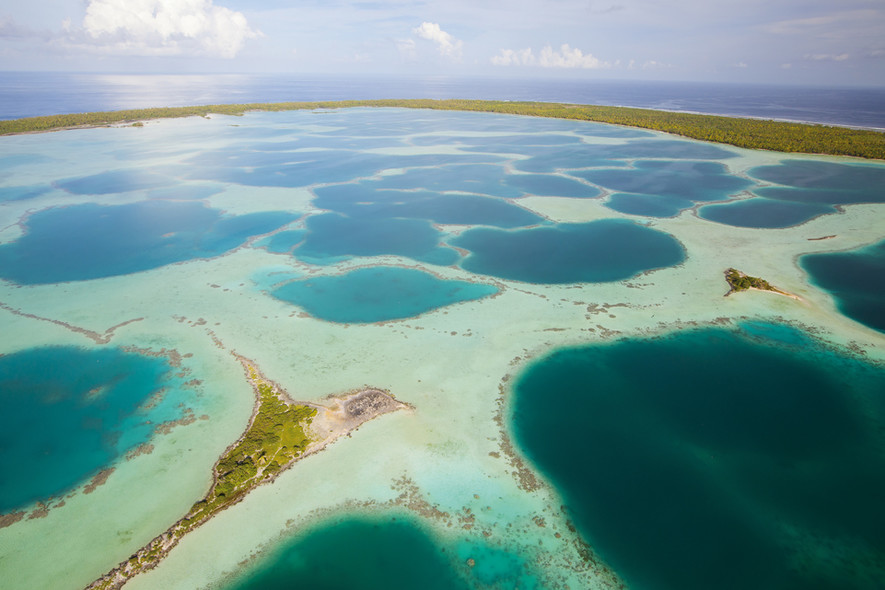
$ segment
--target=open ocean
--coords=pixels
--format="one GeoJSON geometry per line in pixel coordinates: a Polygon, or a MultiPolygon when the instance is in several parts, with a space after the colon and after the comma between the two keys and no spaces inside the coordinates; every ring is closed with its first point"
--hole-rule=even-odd
{"type": "Polygon", "coordinates": [[[560,102],[622,106],[861,127],[885,129],[885,88],[838,88],[709,83],[594,80],[467,78],[430,77],[416,78],[365,76],[336,77],[324,76],[222,74],[193,75],[89,74],[27,72],[1,72],[0,77],[0,119],[120,109],[234,103],[396,98],[469,99],[560,102]]]}

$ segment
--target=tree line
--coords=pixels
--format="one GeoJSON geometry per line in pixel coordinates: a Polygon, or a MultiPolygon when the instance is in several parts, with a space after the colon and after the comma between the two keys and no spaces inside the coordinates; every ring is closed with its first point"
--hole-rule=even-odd
{"type": "Polygon", "coordinates": [[[372,107],[397,107],[486,112],[591,121],[646,129],[674,134],[693,139],[752,149],[760,149],[791,153],[839,155],[885,160],[885,133],[874,131],[833,126],[673,112],[634,108],[551,103],[467,100],[434,100],[430,99],[392,100],[262,103],[156,108],[44,116],[0,121],[0,135],[48,131],[71,128],[128,124],[154,119],[199,116],[207,117],[211,114],[240,115],[250,111],[276,111],[329,108],[372,107]]]}

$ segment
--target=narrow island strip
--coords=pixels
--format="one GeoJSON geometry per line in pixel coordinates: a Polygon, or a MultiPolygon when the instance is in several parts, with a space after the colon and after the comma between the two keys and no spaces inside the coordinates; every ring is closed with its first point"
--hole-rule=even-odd
{"type": "Polygon", "coordinates": [[[730,268],[725,271],[725,277],[730,289],[725,295],[726,297],[734,293],[747,290],[756,290],[772,292],[781,295],[798,300],[802,300],[797,295],[781,290],[771,285],[767,280],[757,277],[752,277],[734,268],[730,268]]]}
{"type": "Polygon", "coordinates": [[[348,435],[364,423],[386,413],[411,407],[379,389],[369,388],[326,398],[323,404],[293,401],[283,389],[262,375],[247,358],[236,356],[243,365],[257,398],[247,428],[238,440],[228,447],[212,468],[213,482],[206,496],[194,504],[187,514],[129,558],[89,585],[86,589],[119,589],[133,576],[156,567],[186,534],[203,524],[221,511],[239,502],[256,487],[274,481],[278,475],[300,459],[321,450],[342,436],[348,435]]]}
{"type": "Polygon", "coordinates": [[[306,102],[257,103],[155,108],[43,116],[0,121],[0,135],[41,132],[66,129],[118,125],[143,126],[142,121],[165,118],[218,115],[240,115],[252,111],[276,111],[330,109],[361,107],[391,107],[484,112],[591,121],[660,131],[698,140],[732,145],[750,149],[766,149],[780,152],[842,155],[885,160],[885,133],[880,131],[814,124],[610,106],[536,102],[450,99],[380,99],[306,102]]]}

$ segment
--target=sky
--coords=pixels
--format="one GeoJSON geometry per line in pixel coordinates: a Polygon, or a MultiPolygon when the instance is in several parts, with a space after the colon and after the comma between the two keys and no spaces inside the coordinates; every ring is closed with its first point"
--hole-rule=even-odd
{"type": "Polygon", "coordinates": [[[501,76],[525,78],[620,79],[871,86],[885,86],[885,0],[441,0],[303,0],[0,0],[0,70],[83,71],[142,73],[181,73],[394,74],[432,76],[501,76]]]}

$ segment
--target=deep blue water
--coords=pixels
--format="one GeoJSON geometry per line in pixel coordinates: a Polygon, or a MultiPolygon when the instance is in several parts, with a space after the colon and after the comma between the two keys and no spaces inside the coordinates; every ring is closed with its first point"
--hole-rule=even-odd
{"type": "MultiPolygon", "coordinates": [[[[155,143],[150,151],[112,135],[103,141],[82,142],[71,157],[98,158],[111,151],[126,167],[54,179],[41,153],[16,153],[0,161],[0,172],[14,176],[22,167],[30,178],[36,170],[44,172],[44,186],[8,186],[7,200],[35,199],[53,189],[100,202],[39,209],[23,221],[24,236],[0,246],[0,277],[24,284],[41,284],[124,275],[179,262],[223,255],[257,235],[272,234],[255,245],[276,253],[288,253],[304,263],[327,266],[356,257],[399,256],[434,265],[458,265],[470,272],[534,283],[602,282],[626,279],[642,272],[679,264],[686,256],[680,243],[666,233],[627,220],[605,220],[584,224],[556,224],[519,205],[523,196],[598,199],[603,189],[644,191],[679,210],[698,200],[725,199],[749,183],[726,174],[722,164],[706,160],[733,155],[723,148],[676,140],[650,140],[647,133],[580,122],[486,114],[388,109],[351,109],[344,112],[253,113],[239,120],[236,126],[219,126],[212,145],[155,143]],[[273,209],[240,216],[227,215],[201,201],[223,191],[226,184],[244,187],[306,187],[313,193],[313,210],[306,216],[276,204],[273,209]],[[389,146],[411,146],[430,138],[468,147],[467,153],[386,153],[365,149],[374,142],[389,146]],[[582,142],[600,135],[624,140],[610,149],[582,142]],[[158,166],[152,158],[173,148],[177,162],[158,166]],[[534,172],[513,172],[510,164],[518,157],[534,172]],[[113,205],[118,195],[128,200],[141,194],[143,201],[113,205]],[[690,197],[681,201],[672,201],[681,190],[690,197]],[[463,226],[452,234],[446,226],[463,226]]],[[[648,208],[635,214],[648,216],[648,208]]]]}
{"type": "Polygon", "coordinates": [[[478,299],[498,293],[498,289],[490,285],[461,281],[440,279],[428,273],[419,270],[397,267],[374,266],[370,268],[358,269],[339,275],[314,277],[292,281],[275,288],[270,292],[274,297],[301,307],[310,314],[324,320],[341,323],[372,323],[417,316],[425,312],[454,303],[478,299]]]}
{"type": "Polygon", "coordinates": [[[222,75],[155,75],[0,72],[0,119],[67,113],[135,108],[227,103],[390,98],[456,98],[558,102],[623,106],[824,123],[851,126],[885,128],[885,88],[840,88],[640,81],[426,77],[410,78],[367,76],[350,77],[234,74],[222,75]]]}
{"type": "Polygon", "coordinates": [[[630,168],[592,169],[574,174],[618,192],[609,198],[607,206],[614,210],[630,214],[657,217],[668,217],[676,215],[683,210],[694,206],[696,202],[723,200],[749,187],[753,182],[729,174],[727,169],[723,164],[716,162],[684,160],[680,161],[640,160],[630,168]]]}
{"type": "MultiPolygon", "coordinates": [[[[299,215],[283,212],[266,212],[237,216],[226,216],[197,202],[184,202],[149,200],[126,205],[106,206],[87,204],[42,210],[27,219],[25,235],[16,241],[0,246],[0,277],[22,284],[41,284],[94,279],[138,272],[181,261],[218,256],[240,245],[250,236],[266,233],[294,220],[299,215]]],[[[96,183],[78,183],[78,189],[103,192],[111,192],[115,185],[102,176],[96,183]]],[[[123,190],[133,190],[126,175],[123,190]]]]}
{"type": "Polygon", "coordinates": [[[799,259],[800,266],[809,274],[811,282],[828,291],[834,296],[840,311],[853,319],[881,332],[885,332],[885,240],[878,243],[853,251],[805,255],[799,259]]]}
{"type": "Polygon", "coordinates": [[[285,590],[294,589],[327,590],[377,589],[454,590],[473,588],[517,588],[535,590],[539,585],[529,566],[521,557],[479,542],[463,542],[453,546],[440,543],[430,536],[412,518],[374,516],[370,517],[348,517],[342,520],[323,523],[304,536],[285,545],[271,555],[263,557],[257,566],[227,586],[225,590],[285,590]],[[468,566],[468,560],[473,560],[473,567],[468,566]]]}
{"type": "Polygon", "coordinates": [[[603,282],[627,279],[642,272],[679,264],[687,254],[672,236],[641,224],[649,217],[671,217],[699,205],[700,218],[735,226],[773,229],[797,225],[851,203],[882,203],[885,169],[879,164],[821,162],[794,158],[750,170],[747,177],[732,176],[725,165],[736,154],[727,147],[659,137],[643,131],[584,122],[476,113],[383,109],[352,109],[327,112],[250,113],[231,125],[215,125],[211,145],[185,133],[181,143],[154,142],[149,151],[129,134],[74,142],[69,157],[95,159],[114,154],[114,168],[78,176],[53,177],[52,157],[41,152],[35,139],[33,152],[10,150],[0,157],[0,175],[41,179],[41,183],[0,186],[0,201],[27,201],[57,190],[94,202],[36,210],[23,221],[24,236],[0,246],[0,277],[26,285],[92,279],[138,272],[173,263],[220,256],[262,234],[273,234],[256,244],[274,253],[289,254],[304,263],[327,266],[349,259],[397,256],[435,265],[455,265],[478,274],[535,283],[603,282]],[[269,210],[238,216],[224,214],[204,202],[229,187],[307,188],[313,195],[312,209],[306,216],[277,202],[269,210]],[[609,209],[639,218],[634,222],[610,219],[587,224],[556,224],[519,205],[523,196],[604,200],[609,209]],[[460,150],[428,153],[408,148],[437,145],[460,150]],[[114,205],[117,194],[129,201],[141,194],[143,201],[114,205]],[[157,164],[156,157],[175,154],[173,163],[157,164]],[[373,150],[373,146],[403,148],[402,153],[373,150]],[[593,143],[597,137],[616,139],[617,143],[593,143]]]}
{"type": "Polygon", "coordinates": [[[754,187],[753,192],[760,197],[701,207],[697,213],[704,219],[741,227],[768,228],[782,228],[800,224],[821,215],[835,212],[838,205],[885,202],[885,167],[875,164],[838,163],[791,159],[776,165],[761,166],[751,169],[748,173],[753,177],[775,185],[771,186],[754,187]]]}
{"type": "Polygon", "coordinates": [[[834,207],[824,204],[811,202],[807,203],[755,197],[726,203],[705,205],[698,210],[698,215],[704,219],[729,225],[740,227],[771,229],[786,228],[804,223],[818,216],[837,212],[834,207]]]}
{"type": "Polygon", "coordinates": [[[885,515],[880,506],[885,493],[885,448],[881,423],[885,415],[885,370],[819,347],[811,337],[792,327],[755,322],[744,329],[713,328],[557,351],[533,364],[516,383],[512,418],[518,443],[562,493],[579,529],[608,563],[635,589],[871,589],[881,587],[882,557],[885,553],[885,515]]]}
{"type": "Polygon", "coordinates": [[[305,537],[285,547],[242,582],[230,587],[230,590],[286,590],[298,588],[317,590],[332,590],[410,588],[430,590],[454,590],[471,588],[451,566],[447,557],[426,533],[407,521],[371,520],[353,519],[315,530],[305,537]]]}
{"type": "Polygon", "coordinates": [[[180,418],[180,410],[171,410],[156,399],[151,410],[144,407],[151,397],[170,385],[170,365],[161,358],[143,356],[114,348],[87,350],[71,347],[47,347],[25,350],[0,356],[0,464],[0,514],[36,501],[67,492],[113,462],[133,447],[146,441],[154,429],[149,424],[180,418]]]}
{"type": "MultiPolygon", "coordinates": [[[[129,167],[77,177],[52,178],[52,166],[41,153],[0,155],[0,173],[46,163],[45,185],[0,187],[0,202],[35,199],[53,189],[100,202],[38,210],[25,219],[23,236],[0,246],[0,277],[28,285],[92,279],[145,271],[162,265],[223,255],[258,235],[273,233],[254,246],[326,268],[345,259],[395,255],[434,265],[455,265],[477,274],[535,283],[612,282],[681,263],[688,254],[674,236],[633,221],[608,219],[581,224],[555,224],[518,205],[526,195],[592,199],[607,191],[609,208],[638,217],[667,217],[706,201],[727,200],[748,189],[760,197],[701,207],[702,218],[745,227],[786,227],[835,210],[835,204],[882,201],[883,168],[793,160],[752,170],[749,179],[732,177],[721,163],[734,155],[730,149],[597,124],[479,114],[355,109],[344,113],[252,113],[212,137],[211,148],[83,142],[74,158],[89,158],[105,149],[129,167]],[[295,209],[279,211],[279,196],[265,212],[231,216],[200,201],[225,190],[224,182],[241,187],[297,187],[312,190],[314,210],[305,217],[295,209]],[[394,155],[366,149],[457,145],[463,153],[394,155]],[[158,169],[142,164],[144,158],[175,152],[179,163],[158,169]],[[117,195],[145,197],[134,204],[108,204],[117,195]],[[581,137],[624,140],[607,145],[581,143],[581,137]],[[451,234],[444,225],[468,225],[451,234]]],[[[518,385],[514,416],[519,442],[561,489],[581,531],[626,579],[640,588],[874,588],[864,561],[885,555],[883,515],[882,371],[819,349],[810,337],[787,327],[755,323],[738,332],[715,329],[555,353],[530,369],[518,385]],[[570,411],[537,412],[541,404],[570,411]]],[[[885,127],[885,91],[658,84],[458,81],[301,80],[244,76],[121,76],[3,74],[0,83],[0,116],[217,102],[428,96],[549,100],[653,107],[885,127]]],[[[119,431],[159,382],[164,366],[113,354],[96,364],[111,371],[82,374],[97,357],[64,348],[0,356],[18,371],[3,384],[3,395],[46,394],[5,417],[14,421],[0,432],[3,472],[20,470],[29,480],[4,480],[7,509],[68,489],[150,434],[148,430],[119,431]],[[22,434],[20,448],[3,440],[38,417],[60,425],[36,438],[22,434]],[[32,453],[45,455],[22,472],[20,462],[32,453]],[[56,366],[61,373],[40,373],[40,366],[56,366]],[[140,382],[122,392],[129,375],[140,382]]],[[[404,523],[347,521],[317,531],[278,554],[246,587],[459,587],[464,575],[424,533],[404,523]],[[339,566],[342,553],[358,565],[345,571],[339,566]]],[[[298,277],[269,293],[330,322],[370,322],[401,318],[495,293],[489,285],[439,279],[421,271],[379,266],[338,275],[298,277]]],[[[801,259],[817,285],[835,292],[844,313],[882,330],[882,245],[860,252],[801,259]],[[840,278],[823,264],[850,273],[840,278]]],[[[523,567],[516,557],[489,549],[470,573],[484,585],[515,583],[523,567]]]]}
{"type": "Polygon", "coordinates": [[[452,241],[453,245],[471,252],[461,266],[470,272],[533,283],[547,283],[608,282],[628,279],[642,272],[681,263],[686,255],[682,246],[672,235],[624,220],[606,219],[582,224],[560,224],[520,230],[506,231],[490,228],[475,228],[466,231],[452,241]]]}
{"type": "MultiPolygon", "coordinates": [[[[504,227],[516,227],[532,225],[543,222],[543,218],[508,202],[480,195],[460,194],[443,194],[435,191],[419,190],[407,193],[379,188],[379,181],[366,181],[356,184],[345,184],[315,189],[317,197],[313,203],[318,207],[334,211],[348,216],[372,219],[391,217],[422,219],[442,224],[473,225],[477,224],[504,227]]],[[[458,173],[464,167],[454,168],[443,168],[437,171],[438,176],[453,175],[453,184],[458,184],[458,173]]],[[[480,181],[476,178],[474,190],[480,189],[480,181]]],[[[585,191],[592,194],[592,189],[588,186],[585,191]]],[[[524,192],[518,192],[516,196],[523,196],[524,192]]]]}
{"type": "Polygon", "coordinates": [[[438,245],[443,236],[429,221],[394,217],[374,218],[354,218],[332,213],[309,216],[307,223],[308,235],[295,251],[296,258],[315,264],[330,264],[352,256],[370,257],[384,255],[399,255],[421,261],[447,265],[455,262],[459,256],[456,251],[438,245]]]}
{"type": "Polygon", "coordinates": [[[279,231],[270,236],[256,242],[255,246],[263,247],[268,251],[274,253],[291,253],[292,249],[300,243],[306,234],[306,230],[302,229],[295,229],[291,230],[279,231]]]}

